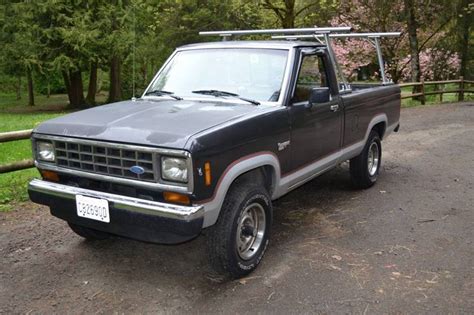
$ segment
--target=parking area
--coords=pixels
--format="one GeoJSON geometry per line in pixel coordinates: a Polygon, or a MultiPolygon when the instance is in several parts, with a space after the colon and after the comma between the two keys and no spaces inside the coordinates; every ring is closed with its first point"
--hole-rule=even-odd
{"type": "Polygon", "coordinates": [[[347,162],[275,202],[275,215],[270,246],[262,263],[256,272],[241,280],[226,281],[214,274],[208,265],[205,250],[205,235],[177,247],[148,244],[117,238],[99,242],[86,242],[71,232],[65,222],[50,216],[47,208],[29,203],[19,205],[14,211],[0,213],[0,313],[78,313],[101,312],[138,313],[161,312],[238,313],[474,313],[474,155],[474,103],[458,103],[402,109],[401,130],[383,142],[383,169],[377,184],[367,191],[355,190],[351,188],[347,162]]]}

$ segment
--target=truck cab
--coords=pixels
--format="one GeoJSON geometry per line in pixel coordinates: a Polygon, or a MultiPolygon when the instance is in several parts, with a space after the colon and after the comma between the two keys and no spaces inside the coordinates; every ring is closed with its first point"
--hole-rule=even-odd
{"type": "Polygon", "coordinates": [[[85,238],[98,240],[114,235],[150,242],[173,244],[191,240],[205,231],[210,262],[217,271],[235,278],[245,276],[258,266],[269,243],[273,212],[272,201],[349,159],[352,182],[360,188],[368,188],[375,184],[381,166],[382,140],[398,129],[400,113],[400,88],[391,84],[347,87],[338,80],[330,46],[310,41],[224,41],[188,45],[178,48],[165,63],[140,98],[75,112],[43,123],[34,130],[32,138],[35,163],[43,178],[30,181],[29,194],[32,201],[49,206],[52,214],[66,221],[74,232],[85,238]]]}

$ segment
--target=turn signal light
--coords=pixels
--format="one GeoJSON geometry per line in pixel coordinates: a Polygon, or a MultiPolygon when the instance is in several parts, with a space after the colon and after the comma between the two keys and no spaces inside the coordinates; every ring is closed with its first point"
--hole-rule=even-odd
{"type": "Polygon", "coordinates": [[[210,186],[211,184],[211,180],[212,180],[211,176],[211,172],[210,163],[208,162],[207,161],[204,165],[205,180],[205,184],[206,186],[210,186]]]}
{"type": "Polygon", "coordinates": [[[189,205],[190,203],[190,201],[189,196],[177,193],[171,192],[164,192],[163,194],[165,201],[172,203],[177,203],[189,205]]]}
{"type": "Polygon", "coordinates": [[[59,181],[59,177],[58,174],[52,171],[44,170],[42,170],[40,171],[43,178],[44,179],[52,181],[57,182],[59,181]]]}

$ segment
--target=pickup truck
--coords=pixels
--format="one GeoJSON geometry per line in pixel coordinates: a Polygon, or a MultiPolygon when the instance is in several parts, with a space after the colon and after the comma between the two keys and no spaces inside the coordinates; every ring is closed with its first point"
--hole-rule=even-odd
{"type": "Polygon", "coordinates": [[[392,84],[353,85],[348,90],[338,81],[334,65],[326,45],[310,41],[268,41],[227,41],[192,44],[177,48],[156,75],[140,98],[101,106],[69,114],[40,124],[31,135],[35,164],[43,177],[29,182],[29,197],[34,202],[49,206],[52,215],[65,220],[74,232],[88,240],[101,240],[113,235],[154,243],[176,244],[190,240],[203,233],[207,239],[207,249],[211,264],[217,271],[234,278],[245,276],[257,267],[269,244],[272,221],[272,201],[349,159],[352,183],[359,188],[370,188],[376,181],[380,170],[382,154],[382,141],[399,128],[400,106],[400,88],[392,84]]]}

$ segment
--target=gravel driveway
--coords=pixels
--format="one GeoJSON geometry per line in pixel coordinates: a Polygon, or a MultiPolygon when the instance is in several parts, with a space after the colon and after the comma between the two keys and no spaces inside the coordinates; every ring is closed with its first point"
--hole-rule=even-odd
{"type": "Polygon", "coordinates": [[[402,109],[401,131],[384,141],[383,170],[375,187],[362,191],[351,189],[347,163],[316,179],[275,202],[273,237],[265,258],[257,271],[247,278],[231,282],[220,279],[208,266],[203,237],[178,246],[166,246],[142,243],[118,238],[100,242],[86,242],[72,233],[64,222],[49,215],[47,208],[29,203],[19,205],[15,211],[0,214],[0,313],[148,313],[152,312],[235,313],[396,313],[429,314],[474,313],[474,120],[474,104],[464,103],[402,109]]]}

